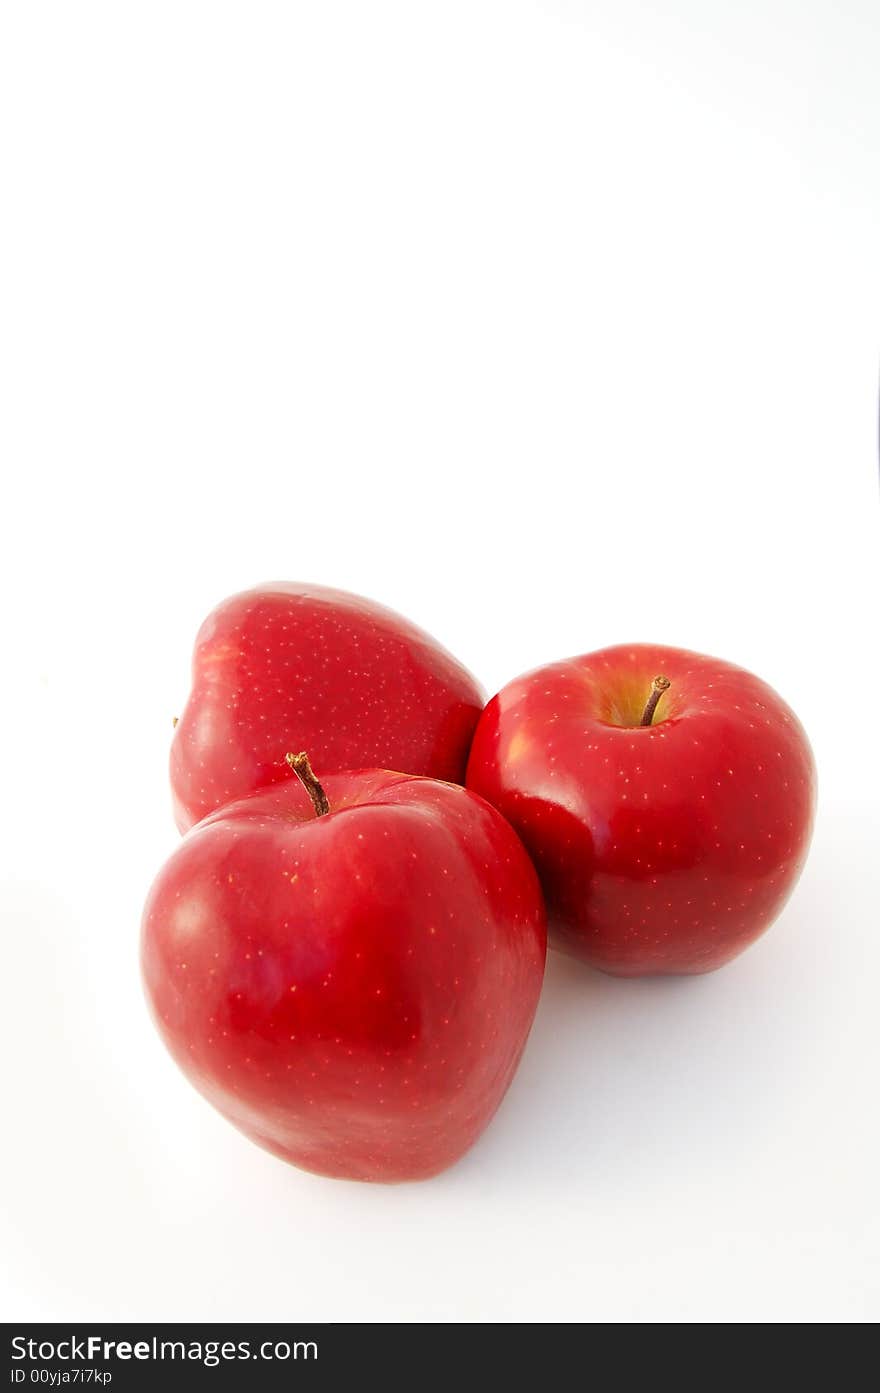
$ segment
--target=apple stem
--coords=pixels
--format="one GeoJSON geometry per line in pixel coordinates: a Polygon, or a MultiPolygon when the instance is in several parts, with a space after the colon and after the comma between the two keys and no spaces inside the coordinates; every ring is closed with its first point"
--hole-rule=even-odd
{"type": "Polygon", "coordinates": [[[658,703],[663,694],[668,690],[671,685],[669,679],[663,676],[657,676],[653,681],[650,695],[641,718],[640,725],[644,727],[650,726],[658,703]]]}
{"type": "Polygon", "coordinates": [[[293,770],[308,793],[313,805],[316,817],[328,814],[330,810],[330,806],[323,788],[312,770],[308,756],[304,751],[297,754],[287,753],[285,757],[287,763],[293,770]]]}

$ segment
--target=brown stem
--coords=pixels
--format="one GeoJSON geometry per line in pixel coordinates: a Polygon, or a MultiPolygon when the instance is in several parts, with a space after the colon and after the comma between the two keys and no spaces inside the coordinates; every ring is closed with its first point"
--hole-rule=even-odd
{"type": "Polygon", "coordinates": [[[668,678],[658,675],[653,681],[650,695],[641,718],[640,725],[644,727],[650,726],[658,703],[663,694],[668,690],[671,684],[668,678]]]}
{"type": "Polygon", "coordinates": [[[330,806],[323,788],[312,770],[308,756],[304,751],[297,754],[287,753],[285,757],[287,763],[293,770],[308,793],[313,805],[316,817],[328,814],[330,810],[330,806]]]}

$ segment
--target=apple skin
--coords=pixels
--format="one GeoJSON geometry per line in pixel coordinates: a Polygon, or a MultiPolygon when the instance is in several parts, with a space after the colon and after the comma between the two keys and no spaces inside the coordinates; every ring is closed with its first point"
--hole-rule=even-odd
{"type": "Polygon", "coordinates": [[[486,696],[475,680],[446,650],[413,624],[378,604],[349,593],[314,585],[281,582],[262,585],[227,599],[214,610],[199,630],[194,653],[191,695],[176,727],[169,759],[176,824],[182,832],[219,807],[291,776],[282,756],[287,749],[305,749],[321,773],[366,767],[382,767],[463,783],[469,744],[486,696]]]}
{"type": "Polygon", "coordinates": [[[746,671],[721,660],[670,647],[630,643],[538,668],[510,683],[489,703],[475,731],[466,784],[495,805],[517,830],[538,869],[547,903],[552,942],[599,969],[620,976],[702,973],[722,966],[754,941],[778,915],[798,877],[809,847],[815,800],[815,769],[806,734],[792,711],[770,687],[746,671]],[[671,681],[648,727],[638,725],[656,675],[671,681]]]}
{"type": "Polygon", "coordinates": [[[462,787],[385,771],[342,773],[321,780],[332,811],[317,818],[304,790],[288,769],[288,781],[216,812],[187,834],[156,880],[145,907],[142,930],[142,973],[155,1021],[170,1052],[191,1082],[224,1116],[254,1141],[296,1166],[328,1176],[387,1182],[424,1179],[444,1170],[465,1153],[487,1125],[509,1086],[530,1030],[542,983],[546,951],[546,918],[537,876],[515,833],[492,807],[462,787]]]}

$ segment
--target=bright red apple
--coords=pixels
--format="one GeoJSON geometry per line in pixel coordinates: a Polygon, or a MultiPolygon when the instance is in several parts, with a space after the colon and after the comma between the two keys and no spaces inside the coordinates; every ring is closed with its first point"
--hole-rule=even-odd
{"type": "Polygon", "coordinates": [[[773,690],[752,674],[723,661],[674,648],[625,644],[544,667],[511,682],[489,703],[477,727],[468,768],[467,785],[493,803],[517,829],[537,867],[546,896],[550,925],[560,946],[606,972],[621,975],[701,973],[721,966],[747,947],[778,915],[797,879],[809,848],[815,796],[815,771],[809,744],[796,716],[773,690]]]}
{"type": "Polygon", "coordinates": [[[463,783],[469,745],[485,696],[473,677],[445,650],[420,629],[384,607],[358,596],[316,585],[283,583],[266,584],[226,600],[204,622],[196,639],[191,695],[176,727],[169,763],[176,819],[182,832],[217,808],[289,776],[278,750],[306,748],[321,773],[367,767],[388,768],[463,783]]]}
{"type": "Polygon", "coordinates": [[[385,771],[332,774],[319,786],[303,755],[291,761],[301,777],[253,795],[207,817],[183,839],[153,885],[142,920],[142,964],[147,993],[160,1033],[185,1075],[219,1111],[253,1140],[297,1166],[331,1176],[390,1182],[430,1177],[456,1161],[482,1133],[509,1086],[529,1032],[541,987],[546,949],[545,913],[536,874],[515,833],[492,807],[462,787],[385,771]]]}

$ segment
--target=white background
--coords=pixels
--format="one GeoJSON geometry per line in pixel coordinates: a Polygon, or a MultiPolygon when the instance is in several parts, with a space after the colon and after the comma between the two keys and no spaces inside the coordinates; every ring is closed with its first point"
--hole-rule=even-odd
{"type": "Polygon", "coordinates": [[[7,1319],[866,1320],[880,1316],[877,1075],[880,888],[877,431],[880,238],[880,17],[875,0],[355,3],[33,3],[4,6],[0,23],[3,678],[2,906],[4,1071],[3,1314],[7,1319]],[[820,771],[821,807],[812,857],[796,895],[771,934],[732,966],[701,980],[619,983],[554,957],[531,1043],[509,1097],[484,1139],[456,1169],[427,1184],[385,1189],[311,1178],[258,1151],[200,1101],[166,1057],[144,1009],[136,966],[139,911],[153,873],[175,844],[164,770],[173,717],[186,698],[191,640],[206,610],[229,592],[268,578],[312,579],[364,592],[410,614],[452,648],[492,689],[537,662],[632,638],[684,644],[744,663],[782,690],[812,733],[820,771]]]}

